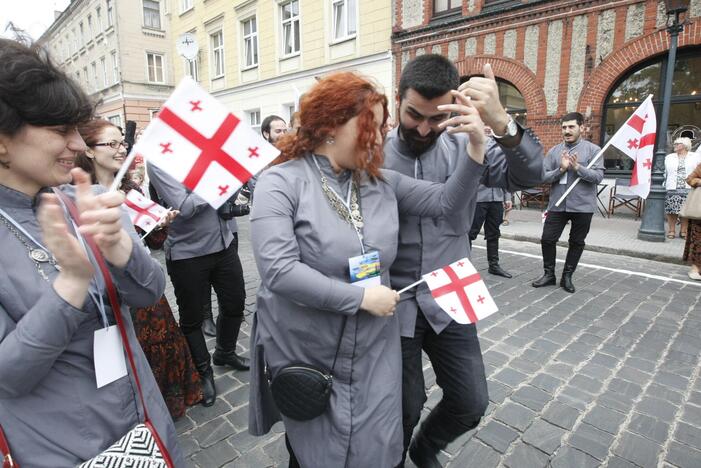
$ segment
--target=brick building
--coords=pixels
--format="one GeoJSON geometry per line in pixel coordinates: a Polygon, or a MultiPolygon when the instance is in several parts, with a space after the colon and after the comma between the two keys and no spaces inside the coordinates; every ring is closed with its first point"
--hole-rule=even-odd
{"type": "MultiPolygon", "coordinates": [[[[667,19],[664,3],[654,0],[558,0],[394,0],[392,51],[395,59],[395,83],[403,66],[411,58],[424,53],[441,53],[455,62],[464,79],[480,73],[485,62],[491,62],[499,82],[502,100],[510,113],[536,131],[547,148],[561,141],[558,118],[568,111],[578,111],[585,115],[588,123],[588,138],[601,145],[614,133],[648,93],[654,94],[659,115],[661,87],[669,45],[669,36],[665,28],[667,19]]],[[[669,135],[674,137],[686,130],[695,140],[695,147],[701,139],[701,0],[691,0],[689,10],[681,17],[687,22],[680,39],[672,90],[669,135]]],[[[627,159],[611,150],[604,156],[608,176],[630,172],[627,159]]]]}

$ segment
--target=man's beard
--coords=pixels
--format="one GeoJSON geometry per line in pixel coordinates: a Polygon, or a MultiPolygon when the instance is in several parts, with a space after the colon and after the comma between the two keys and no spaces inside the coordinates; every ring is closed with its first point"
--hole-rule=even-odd
{"type": "Polygon", "coordinates": [[[437,133],[432,130],[423,138],[416,129],[408,129],[399,122],[399,132],[402,139],[407,145],[415,157],[418,157],[430,148],[438,138],[442,132],[437,133]]]}

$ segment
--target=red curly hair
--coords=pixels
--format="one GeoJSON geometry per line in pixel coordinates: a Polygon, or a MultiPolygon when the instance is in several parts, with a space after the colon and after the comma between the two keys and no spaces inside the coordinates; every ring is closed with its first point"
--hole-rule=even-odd
{"type": "Polygon", "coordinates": [[[369,157],[357,156],[355,162],[356,170],[365,171],[372,177],[381,178],[380,171],[383,161],[382,145],[376,142],[376,126],[373,107],[380,103],[383,108],[383,126],[389,115],[387,98],[369,81],[352,72],[336,72],[322,79],[302,98],[300,105],[300,116],[301,126],[296,134],[289,134],[278,140],[277,147],[282,151],[275,164],[302,157],[322,144],[333,130],[357,116],[358,122],[357,149],[368,150],[369,157]]]}

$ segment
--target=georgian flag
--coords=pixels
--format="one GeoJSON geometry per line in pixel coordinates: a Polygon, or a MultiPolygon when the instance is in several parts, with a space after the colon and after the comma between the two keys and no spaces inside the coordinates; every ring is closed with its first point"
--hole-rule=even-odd
{"type": "Polygon", "coordinates": [[[437,304],[457,322],[463,324],[473,323],[492,314],[498,310],[485,284],[472,264],[466,257],[445,267],[436,270],[423,276],[437,304]]]}
{"type": "Polygon", "coordinates": [[[634,164],[630,184],[630,191],[644,199],[648,196],[650,190],[653,155],[656,136],[656,116],[654,106],[652,102],[652,94],[648,96],[610,140],[609,143],[617,148],[633,160],[634,164]]]}
{"type": "Polygon", "coordinates": [[[241,121],[189,77],[185,77],[162,107],[157,116],[149,125],[134,148],[135,152],[173,177],[205,200],[216,209],[232,196],[250,177],[260,171],[278,156],[279,151],[245,123],[241,121]]]}
{"type": "Polygon", "coordinates": [[[140,227],[143,231],[150,232],[168,213],[167,209],[147,198],[136,190],[132,189],[127,194],[124,203],[133,225],[140,227]]]}

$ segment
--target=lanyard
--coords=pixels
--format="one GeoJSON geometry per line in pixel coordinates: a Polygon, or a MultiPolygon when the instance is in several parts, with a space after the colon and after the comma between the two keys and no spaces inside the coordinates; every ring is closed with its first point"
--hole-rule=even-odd
{"type": "MultiPolygon", "coordinates": [[[[36,239],[19,223],[11,216],[0,208],[0,214],[4,217],[19,231],[30,241],[49,255],[52,253],[41,243],[36,239]]],[[[93,291],[89,290],[89,294],[100,313],[105,329],[110,325],[107,319],[104,303],[102,295],[96,295],[93,291]]],[[[83,249],[93,265],[94,263],[86,248],[86,246],[83,238],[78,231],[76,226],[72,219],[70,219],[77,237],[83,249]]],[[[104,281],[102,277],[98,279],[97,275],[95,281],[98,291],[104,290],[104,281]]],[[[65,214],[65,207],[62,206],[64,210],[65,214]]],[[[95,270],[100,274],[99,270],[95,270]]]]}
{"type": "MultiPolygon", "coordinates": [[[[345,200],[339,196],[337,192],[331,187],[327,183],[326,185],[328,189],[341,203],[347,211],[350,219],[351,219],[351,224],[358,238],[361,249],[362,254],[365,254],[365,250],[362,236],[358,227],[352,220],[351,201],[352,190],[353,184],[352,180],[349,181],[348,189],[345,200]]],[[[324,177],[316,156],[317,155],[312,155],[315,164],[322,178],[324,177]]],[[[322,182],[323,185],[323,179],[322,182]]]]}

